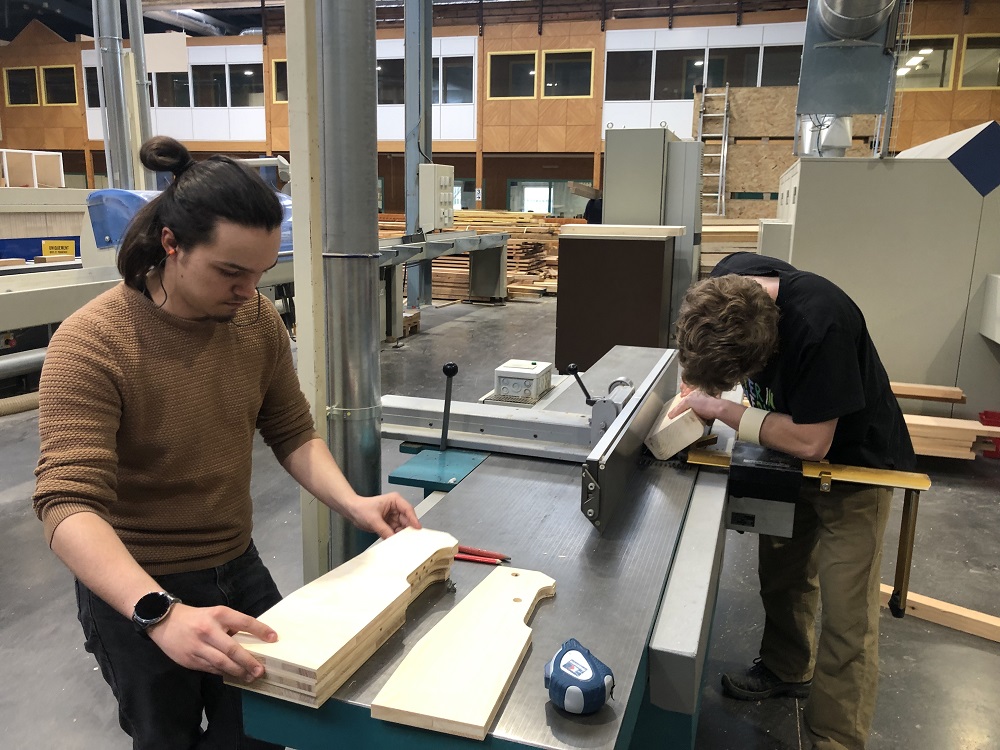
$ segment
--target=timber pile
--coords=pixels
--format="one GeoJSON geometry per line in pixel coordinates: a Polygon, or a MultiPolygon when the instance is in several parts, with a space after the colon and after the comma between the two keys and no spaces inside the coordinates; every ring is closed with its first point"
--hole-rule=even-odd
{"type": "Polygon", "coordinates": [[[251,683],[230,682],[235,686],[311,707],[320,707],[363,664],[384,644],[403,623],[407,606],[433,582],[447,580],[457,547],[455,538],[444,532],[408,529],[403,530],[294,592],[258,618],[278,633],[279,641],[267,643],[243,632],[234,636],[265,668],[265,675],[251,683]]]}
{"type": "Polygon", "coordinates": [[[757,224],[735,223],[720,223],[716,220],[709,224],[706,216],[702,229],[702,240],[700,256],[700,278],[706,278],[720,261],[732,253],[745,251],[758,253],[758,240],[759,228],[757,224]]]}
{"type": "Polygon", "coordinates": [[[991,450],[995,447],[991,439],[1000,438],[1000,427],[985,425],[973,420],[903,414],[916,455],[968,459],[974,459],[977,452],[991,450]]]}

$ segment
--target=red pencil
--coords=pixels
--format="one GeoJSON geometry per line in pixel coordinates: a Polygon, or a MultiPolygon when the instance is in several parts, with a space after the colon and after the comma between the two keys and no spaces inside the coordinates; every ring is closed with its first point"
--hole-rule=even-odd
{"type": "Polygon", "coordinates": [[[485,564],[498,565],[502,564],[502,560],[494,557],[489,557],[473,555],[459,552],[455,555],[455,559],[465,561],[485,564]]]}
{"type": "Polygon", "coordinates": [[[459,545],[459,552],[463,554],[487,558],[491,558],[502,561],[510,561],[510,556],[505,554],[462,545],[459,545]]]}

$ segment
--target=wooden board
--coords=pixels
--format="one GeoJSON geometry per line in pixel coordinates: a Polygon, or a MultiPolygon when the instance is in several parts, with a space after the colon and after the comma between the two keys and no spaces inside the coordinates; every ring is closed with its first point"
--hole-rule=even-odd
{"type": "Polygon", "coordinates": [[[8,267],[26,265],[26,260],[19,258],[0,258],[0,267],[8,267]]]}
{"type": "Polygon", "coordinates": [[[526,625],[540,599],[555,595],[555,580],[537,571],[499,567],[493,571],[429,632],[412,649],[372,702],[372,714],[375,718],[481,740],[485,737],[531,643],[531,628],[526,625]]]}
{"type": "Polygon", "coordinates": [[[661,410],[645,440],[645,444],[658,460],[667,460],[681,450],[688,447],[703,436],[705,424],[690,408],[673,418],[668,417],[669,411],[677,405],[683,397],[678,393],[669,403],[665,404],[661,410]]]}
{"type": "MultiPolygon", "coordinates": [[[[908,591],[905,610],[907,614],[957,630],[1000,643],[1000,617],[990,615],[961,607],[908,591]]],[[[894,587],[881,583],[880,596],[882,605],[886,607],[894,587]]]]}
{"type": "Polygon", "coordinates": [[[57,254],[53,255],[34,256],[34,263],[43,263],[66,262],[75,260],[75,256],[70,254],[57,254]]]}
{"type": "Polygon", "coordinates": [[[430,582],[447,578],[458,544],[451,535],[439,531],[405,529],[296,591],[257,618],[277,631],[280,640],[268,644],[243,632],[234,636],[266,669],[265,675],[249,685],[233,683],[240,687],[315,706],[321,705],[401,624],[407,606],[430,582]]]}
{"type": "Polygon", "coordinates": [[[986,437],[1000,437],[1000,427],[996,426],[984,425],[973,420],[905,414],[904,419],[911,435],[934,437],[950,437],[967,436],[971,444],[978,436],[986,437]]]}
{"type": "Polygon", "coordinates": [[[898,382],[892,381],[890,385],[893,393],[897,398],[904,398],[929,401],[962,404],[966,403],[966,398],[961,388],[949,386],[941,386],[898,382]]]}

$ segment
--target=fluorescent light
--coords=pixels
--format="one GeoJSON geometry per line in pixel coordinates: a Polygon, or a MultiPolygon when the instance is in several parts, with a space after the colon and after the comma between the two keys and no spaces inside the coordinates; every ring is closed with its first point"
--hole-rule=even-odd
{"type": "Polygon", "coordinates": [[[530,70],[528,74],[534,76],[536,74],[535,70],[530,70]]]}
{"type": "Polygon", "coordinates": [[[915,56],[906,61],[905,65],[909,67],[914,67],[923,61],[924,58],[921,56],[915,56]]]}
{"type": "Polygon", "coordinates": [[[243,74],[246,76],[253,76],[253,70],[248,69],[244,69],[243,74]]]}
{"type": "Polygon", "coordinates": [[[376,68],[377,71],[380,71],[382,69],[380,65],[377,65],[376,68]]]}
{"type": "Polygon", "coordinates": [[[699,66],[699,67],[704,65],[704,61],[695,61],[694,64],[695,66],[699,66]]]}
{"type": "Polygon", "coordinates": [[[908,73],[909,73],[911,69],[907,67],[902,67],[898,69],[896,73],[897,77],[904,76],[908,73]]]}
{"type": "Polygon", "coordinates": [[[932,54],[934,50],[930,48],[923,48],[925,49],[920,49],[918,54],[920,55],[924,55],[924,56],[932,54]]]}

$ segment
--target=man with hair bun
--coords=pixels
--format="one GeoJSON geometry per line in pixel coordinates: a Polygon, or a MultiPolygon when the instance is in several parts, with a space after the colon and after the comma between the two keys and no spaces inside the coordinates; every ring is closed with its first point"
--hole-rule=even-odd
{"type": "Polygon", "coordinates": [[[396,492],[368,498],[354,492],[318,434],[294,371],[288,335],[274,305],[256,290],[261,276],[277,262],[283,208],[271,188],[249,169],[224,155],[197,162],[177,140],[157,136],[144,144],[139,154],[145,167],[175,175],[169,186],[136,214],[122,241],[117,264],[124,281],[80,309],[60,325],[49,345],[39,388],[41,448],[33,504],[51,547],[73,573],[84,636],[119,704],[119,722],[138,748],[272,748],[244,735],[239,691],[224,685],[222,675],[249,682],[263,674],[263,667],[230,636],[241,630],[271,641],[281,636],[255,619],[281,598],[252,541],[251,461],[254,435],[258,430],[285,470],[310,493],[359,528],[386,537],[407,526],[420,527],[412,507],[396,492]]]}
{"type": "MultiPolygon", "coordinates": [[[[685,396],[671,415],[692,408],[702,419],[719,419],[737,431],[739,438],[808,460],[905,471],[913,469],[915,458],[905,423],[860,309],[840,288],[816,274],[800,271],[783,261],[750,253],[735,253],[718,264],[710,278],[691,286],[682,304],[676,329],[685,396]],[[718,396],[740,383],[751,408],[718,396]]],[[[759,535],[759,574],[765,621],[759,656],[747,670],[722,676],[724,693],[740,700],[759,700],[783,696],[809,699],[804,712],[809,741],[816,750],[861,750],[867,745],[877,693],[879,596],[882,543],[893,490],[865,485],[835,484],[829,493],[807,485],[796,504],[792,539],[759,535]],[[815,626],[822,601],[821,632],[817,643],[815,626]]]]}

